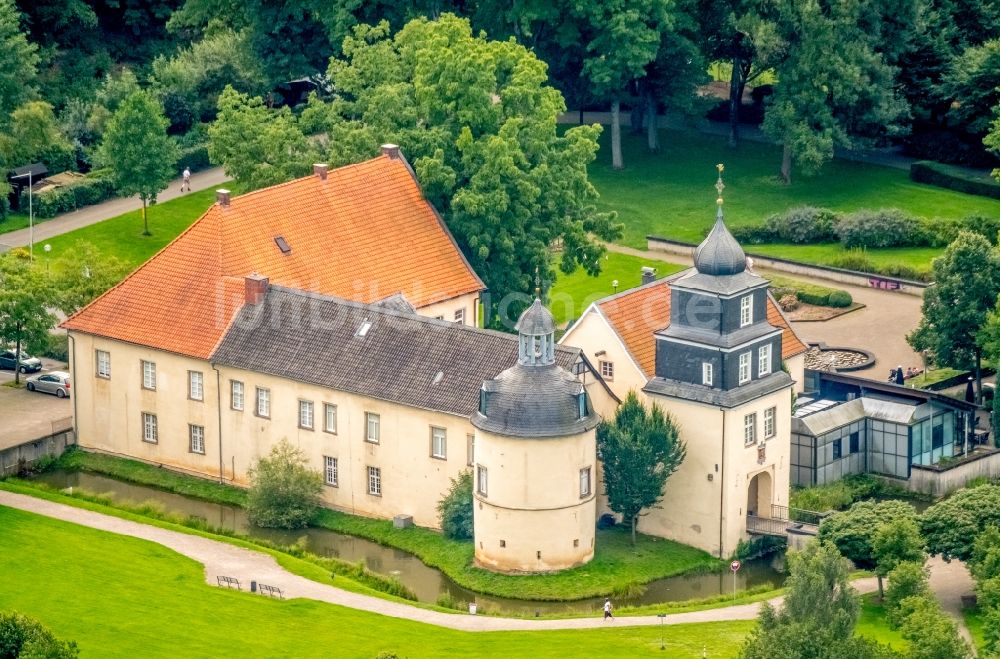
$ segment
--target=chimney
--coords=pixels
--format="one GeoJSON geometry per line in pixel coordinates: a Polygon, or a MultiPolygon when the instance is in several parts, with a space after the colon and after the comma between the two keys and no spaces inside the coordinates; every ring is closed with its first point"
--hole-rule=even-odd
{"type": "Polygon", "coordinates": [[[219,205],[224,208],[229,207],[230,203],[230,191],[226,189],[218,189],[216,192],[216,200],[219,205]]]}
{"type": "Polygon", "coordinates": [[[645,285],[655,281],[657,272],[656,268],[645,266],[641,268],[641,285],[645,285]]]}
{"type": "Polygon", "coordinates": [[[393,144],[383,144],[381,147],[382,154],[394,160],[401,159],[401,155],[400,146],[393,144]]]}
{"type": "Polygon", "coordinates": [[[245,303],[249,305],[257,305],[263,301],[268,290],[269,282],[269,278],[256,274],[245,276],[245,303]]]}
{"type": "Polygon", "coordinates": [[[313,172],[321,181],[325,181],[327,178],[329,168],[328,164],[324,163],[318,163],[313,165],[313,172]]]}

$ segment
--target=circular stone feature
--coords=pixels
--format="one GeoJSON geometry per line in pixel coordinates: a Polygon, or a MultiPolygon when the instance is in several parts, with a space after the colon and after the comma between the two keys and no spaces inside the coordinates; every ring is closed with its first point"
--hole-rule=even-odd
{"type": "Polygon", "coordinates": [[[870,353],[860,349],[836,347],[829,347],[821,345],[811,345],[805,356],[804,368],[818,371],[839,372],[855,371],[872,366],[875,362],[874,356],[870,353]]]}

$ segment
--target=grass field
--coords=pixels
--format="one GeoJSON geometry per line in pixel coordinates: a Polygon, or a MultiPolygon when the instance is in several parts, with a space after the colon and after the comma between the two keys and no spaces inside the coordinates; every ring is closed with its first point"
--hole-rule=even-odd
{"type": "Polygon", "coordinates": [[[373,657],[382,650],[408,657],[554,657],[581,656],[618,657],[653,656],[700,657],[704,648],[710,657],[733,657],[753,622],[706,623],[664,628],[665,651],[660,651],[660,631],[657,627],[537,632],[494,632],[483,634],[457,632],[307,600],[278,601],[206,586],[201,565],[156,544],[107,533],[0,507],[0,574],[4,574],[4,586],[0,590],[0,609],[15,609],[40,620],[62,638],[78,642],[82,657],[373,657]]]}
{"type": "Polygon", "coordinates": [[[885,618],[885,607],[877,601],[877,593],[863,595],[861,613],[855,629],[857,635],[865,636],[883,644],[887,644],[898,651],[905,652],[908,647],[908,643],[902,637],[898,630],[894,630],[890,628],[885,618]]]}

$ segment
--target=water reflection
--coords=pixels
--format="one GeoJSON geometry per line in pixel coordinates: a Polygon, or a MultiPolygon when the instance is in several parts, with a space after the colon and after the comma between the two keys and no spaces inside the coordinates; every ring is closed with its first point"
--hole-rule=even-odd
{"type": "MultiPolygon", "coordinates": [[[[209,502],[86,472],[53,471],[38,475],[35,479],[60,489],[74,487],[109,496],[117,502],[141,503],[154,501],[169,513],[198,517],[213,525],[250,537],[264,539],[282,545],[289,545],[303,539],[306,549],[315,554],[353,562],[364,561],[368,568],[379,573],[393,576],[415,593],[420,601],[434,603],[444,594],[460,601],[476,601],[481,610],[498,610],[529,615],[553,613],[598,612],[603,604],[603,597],[571,602],[552,602],[517,600],[486,596],[465,590],[439,571],[424,564],[412,554],[362,539],[316,528],[288,531],[255,527],[249,523],[245,511],[239,507],[209,502]]],[[[734,584],[732,573],[726,572],[675,577],[652,581],[640,597],[616,600],[617,607],[704,598],[733,592],[734,584]]],[[[771,559],[748,561],[736,576],[735,586],[738,591],[766,583],[778,584],[784,581],[782,556],[771,559]]]]}

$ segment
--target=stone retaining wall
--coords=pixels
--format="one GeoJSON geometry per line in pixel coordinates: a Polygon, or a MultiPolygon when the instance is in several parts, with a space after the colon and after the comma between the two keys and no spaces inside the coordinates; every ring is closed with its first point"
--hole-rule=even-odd
{"type": "Polygon", "coordinates": [[[42,457],[47,456],[60,457],[67,447],[76,443],[76,433],[72,428],[1,450],[0,451],[0,477],[8,476],[16,473],[26,466],[30,466],[42,457]]]}
{"type": "Polygon", "coordinates": [[[1000,451],[994,450],[990,452],[978,452],[949,465],[943,466],[926,466],[912,465],[910,478],[906,483],[907,488],[913,491],[929,494],[937,498],[948,494],[967,485],[972,480],[982,477],[993,479],[1000,477],[1000,451]]]}

